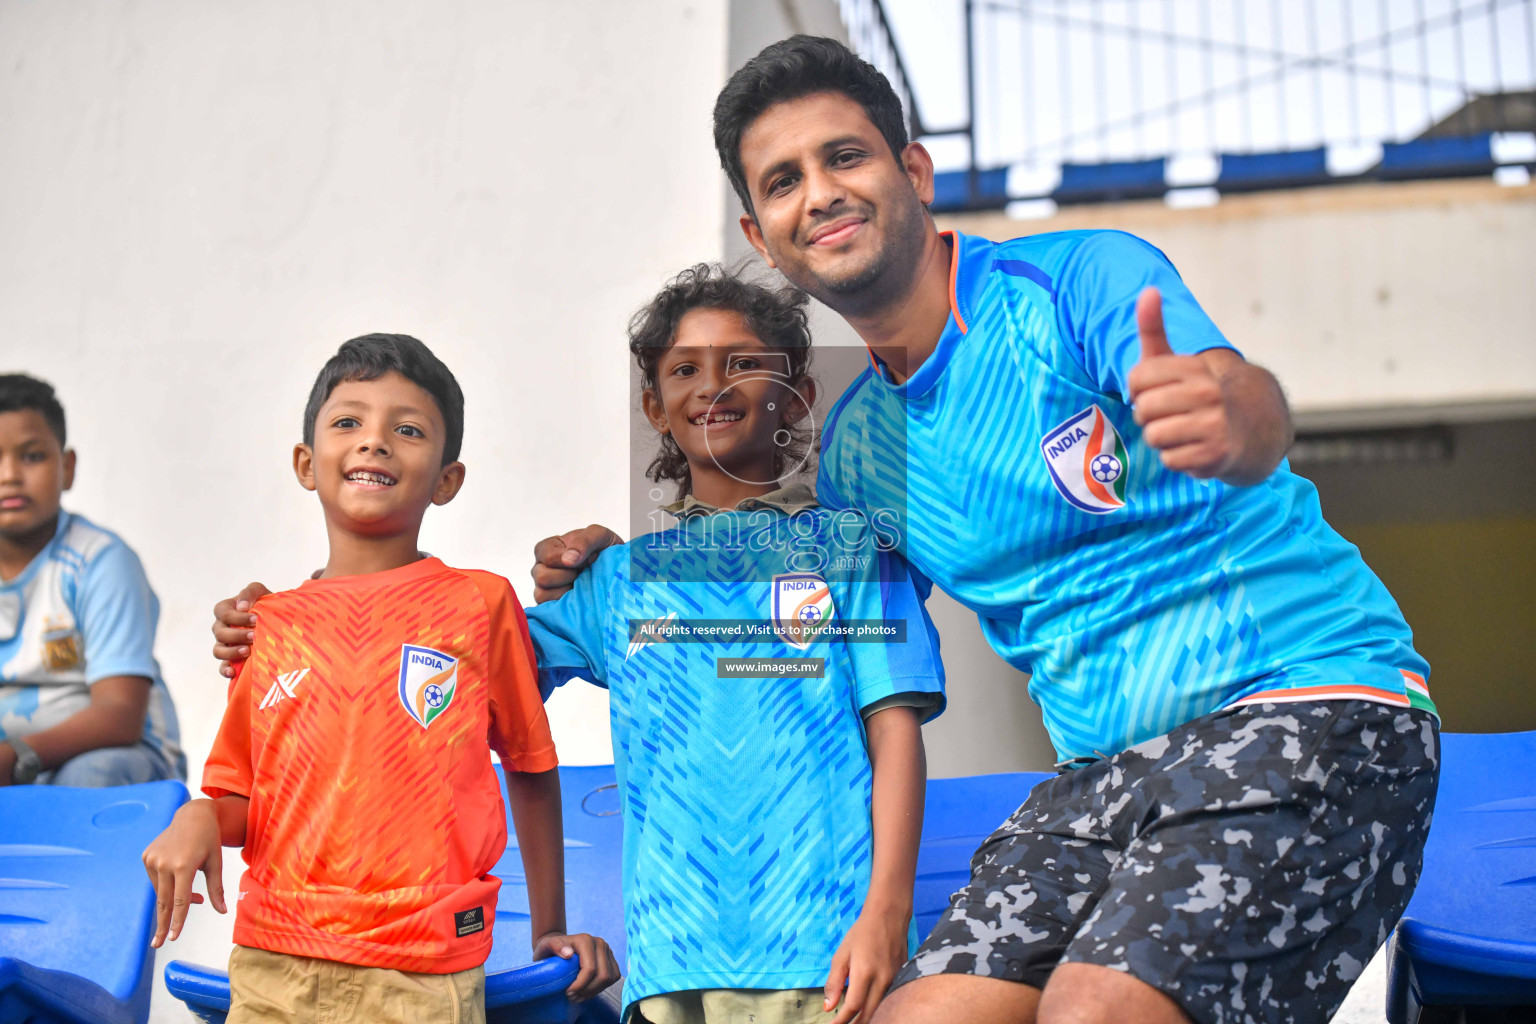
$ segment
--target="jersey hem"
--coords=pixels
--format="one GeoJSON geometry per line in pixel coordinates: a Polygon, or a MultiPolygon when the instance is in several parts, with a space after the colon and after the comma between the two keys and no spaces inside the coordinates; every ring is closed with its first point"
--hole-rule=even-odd
{"type": "Polygon", "coordinates": [[[444,957],[402,954],[394,947],[348,939],[344,936],[320,932],[300,934],[241,924],[237,921],[233,935],[235,944],[277,953],[320,959],[357,966],[382,968],[422,974],[453,974],[485,964],[491,947],[490,932],[470,950],[444,957]]]}
{"type": "Polygon", "coordinates": [[[625,1014],[640,1001],[650,997],[697,990],[730,989],[768,989],[773,990],[822,989],[826,979],[826,971],[830,966],[829,959],[825,966],[819,964],[814,970],[809,968],[784,971],[754,972],[742,974],[722,972],[683,972],[646,979],[642,985],[633,985],[634,975],[626,978],[624,997],[625,1001],[625,1014]]]}
{"type": "Polygon", "coordinates": [[[1266,703],[1288,703],[1345,700],[1359,700],[1407,709],[1414,708],[1427,711],[1439,719],[1438,712],[1426,691],[1422,696],[1410,690],[1404,693],[1358,684],[1337,684],[1304,687],[1282,688],[1260,691],[1227,703],[1221,710],[1242,706],[1266,703]]]}

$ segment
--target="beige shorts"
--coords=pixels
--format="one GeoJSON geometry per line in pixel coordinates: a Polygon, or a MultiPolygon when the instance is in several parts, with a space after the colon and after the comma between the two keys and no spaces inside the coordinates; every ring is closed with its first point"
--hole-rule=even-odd
{"type": "Polygon", "coordinates": [[[824,993],[821,989],[762,990],[756,989],[717,989],[679,992],[645,998],[638,1005],[639,1016],[648,1024],[821,1024],[834,1018],[835,1012],[822,1012],[824,993]]]}
{"type": "Polygon", "coordinates": [[[229,960],[231,1007],[226,1024],[339,1024],[356,1021],[385,1022],[392,1024],[485,1024],[483,967],[442,975],[373,968],[236,946],[229,960]]]}

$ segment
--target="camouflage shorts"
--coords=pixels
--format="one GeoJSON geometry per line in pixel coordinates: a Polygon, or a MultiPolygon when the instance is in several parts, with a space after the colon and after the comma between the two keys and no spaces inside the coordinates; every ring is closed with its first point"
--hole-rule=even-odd
{"type": "Polygon", "coordinates": [[[1018,811],[975,852],[970,880],[892,986],[937,974],[972,974],[1043,987],[1056,964],[1075,961],[1124,971],[1166,993],[1199,1023],[1326,1021],[1401,915],[1419,876],[1438,778],[1438,723],[1429,713],[1358,701],[1249,705],[1198,718],[1170,733],[1038,785],[1018,811]]]}

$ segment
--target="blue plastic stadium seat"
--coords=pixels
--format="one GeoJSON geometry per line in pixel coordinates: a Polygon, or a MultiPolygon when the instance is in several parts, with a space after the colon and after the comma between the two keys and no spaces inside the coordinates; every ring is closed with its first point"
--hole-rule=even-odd
{"type": "Polygon", "coordinates": [[[953,212],[978,209],[999,209],[1007,205],[1007,168],[977,170],[973,184],[970,171],[955,171],[939,172],[934,175],[934,200],[930,207],[934,212],[953,212]]]}
{"type": "MultiPolygon", "coordinates": [[[[613,766],[561,767],[569,928],[603,936],[612,946],[623,970],[626,954],[621,895],[622,827],[613,766]]],[[[967,881],[972,852],[1024,801],[1033,785],[1051,776],[1039,772],[930,780],[913,909],[920,935],[926,935],[948,904],[950,895],[967,881]]],[[[611,1024],[618,1019],[613,1000],[570,1007],[562,995],[577,971],[574,963],[556,959],[527,964],[531,936],[526,885],[515,840],[493,870],[503,883],[497,909],[493,949],[486,965],[487,1018],[494,1024],[562,1024],[572,1018],[584,1024],[611,1024]]],[[[228,975],[222,970],[174,961],[165,968],[166,987],[206,1023],[221,1024],[229,1007],[228,975]]]]}
{"type": "Polygon", "coordinates": [[[1053,776],[1043,773],[1015,773],[929,780],[914,895],[914,916],[920,937],[926,937],[948,905],[952,894],[965,885],[969,878],[971,857],[979,845],[1016,810],[1036,784],[1053,776]]]}
{"type": "Polygon", "coordinates": [[[1306,150],[1248,154],[1222,154],[1219,174],[1215,184],[1218,190],[1225,193],[1290,188],[1321,184],[1331,180],[1327,165],[1327,151],[1324,147],[1306,150]]]}
{"type": "MultiPolygon", "coordinates": [[[[486,963],[486,1011],[489,1024],[618,1024],[617,1007],[612,999],[591,1001],[573,1008],[563,994],[580,967],[575,960],[554,958],[528,963],[532,939],[526,882],[509,812],[509,846],[491,872],[502,880],[494,928],[493,947],[486,963]]],[[[566,867],[568,928],[574,932],[588,932],[608,940],[623,971],[626,952],[621,898],[622,827],[613,766],[560,767],[566,867]]],[[[221,969],[173,960],[165,969],[166,988],[204,1022],[222,1024],[230,1006],[228,974],[221,969]]],[[[498,766],[504,801],[506,782],[498,766]]]]}
{"type": "Polygon", "coordinates": [[[1414,1024],[1423,1006],[1536,1006],[1536,732],[1504,734],[1445,734],[1441,782],[1421,880],[1389,947],[1387,1015],[1391,1024],[1414,1024]]]}
{"type": "Polygon", "coordinates": [[[1166,193],[1165,158],[1151,160],[1087,164],[1062,164],[1061,181],[1051,197],[1060,204],[1124,200],[1159,197],[1166,193]]]}
{"type": "Polygon", "coordinates": [[[1484,133],[1465,137],[1458,136],[1413,140],[1408,142],[1383,144],[1382,159],[1372,173],[1383,179],[1414,179],[1490,175],[1496,167],[1492,152],[1492,134],[1484,133]]]}
{"type": "MultiPolygon", "coordinates": [[[[488,1024],[567,1024],[572,1021],[582,1024],[616,1024],[616,1007],[609,1003],[596,1001],[574,1008],[563,994],[578,974],[579,964],[576,960],[549,959],[487,974],[485,995],[488,1024]]],[[[166,989],[186,1004],[195,1017],[209,1024],[223,1024],[230,1006],[229,976],[224,970],[173,960],[165,969],[166,989]]]]}
{"type": "Polygon", "coordinates": [[[142,1024],[147,1020],[154,959],[148,944],[153,928],[154,894],[140,857],[144,848],[166,825],[188,796],[182,783],[170,781],[104,789],[76,789],[42,786],[0,788],[0,1022],[32,1024],[142,1024]]]}

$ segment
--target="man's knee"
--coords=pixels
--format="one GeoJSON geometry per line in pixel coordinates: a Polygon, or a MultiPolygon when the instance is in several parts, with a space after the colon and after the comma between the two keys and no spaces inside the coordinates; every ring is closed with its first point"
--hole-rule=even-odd
{"type": "Polygon", "coordinates": [[[871,1024],[952,1024],[956,1021],[964,1021],[968,1024],[1032,1024],[1041,990],[1020,983],[966,975],[951,974],[918,978],[891,992],[880,1006],[871,1024]]]}
{"type": "Polygon", "coordinates": [[[141,746],[101,748],[80,754],[66,762],[56,770],[48,781],[51,785],[84,788],[98,788],[147,782],[167,777],[152,752],[141,746]]]}
{"type": "Polygon", "coordinates": [[[1118,1024],[1125,1021],[1135,1021],[1147,1024],[1190,1024],[1190,1019],[1175,1001],[1158,989],[1122,971],[1081,963],[1068,963],[1057,966],[1040,997],[1038,1009],[1038,1024],[1118,1024]]]}

